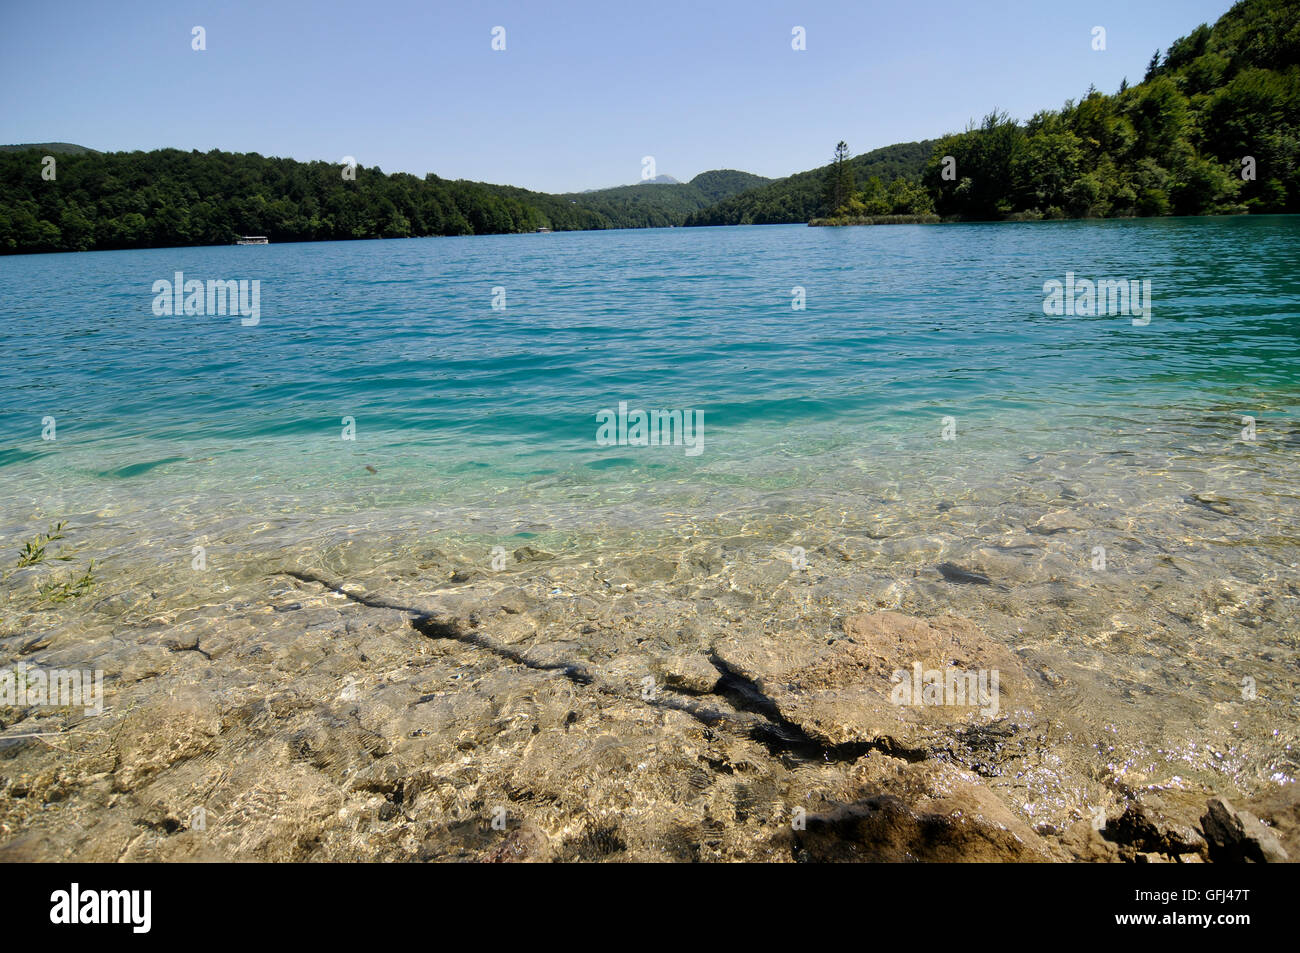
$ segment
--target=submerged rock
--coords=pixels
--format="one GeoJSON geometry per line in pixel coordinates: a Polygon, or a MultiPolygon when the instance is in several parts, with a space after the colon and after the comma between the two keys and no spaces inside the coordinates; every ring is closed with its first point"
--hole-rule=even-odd
{"type": "Polygon", "coordinates": [[[1185,855],[1202,855],[1206,850],[1206,841],[1190,819],[1180,817],[1157,797],[1148,797],[1141,803],[1130,803],[1118,818],[1110,820],[1101,831],[1106,838],[1120,845],[1121,856],[1128,860],[1134,860],[1142,854],[1178,857],[1185,855]]]}
{"type": "Polygon", "coordinates": [[[549,560],[555,558],[554,554],[537,549],[529,545],[526,545],[514,551],[513,556],[517,563],[524,563],[549,560]]]}
{"type": "Polygon", "coordinates": [[[1208,802],[1206,814],[1202,817],[1202,826],[1208,842],[1211,859],[1217,862],[1243,862],[1275,863],[1288,861],[1290,857],[1275,833],[1268,828],[1252,813],[1236,809],[1225,798],[1215,797],[1208,802]]]}
{"type": "Polygon", "coordinates": [[[992,585],[992,580],[987,576],[981,573],[963,568],[951,562],[940,563],[936,568],[945,580],[962,584],[992,585]]]}
{"type": "Polygon", "coordinates": [[[795,832],[798,859],[824,861],[911,862],[1041,862],[1053,859],[1037,837],[983,789],[973,787],[942,800],[930,801],[913,809],[895,795],[879,795],[842,806],[824,814],[807,816],[806,830],[795,832]]]}
{"type": "Polygon", "coordinates": [[[528,819],[515,829],[504,834],[502,841],[482,858],[483,863],[540,863],[550,861],[554,855],[547,834],[532,820],[528,819]]]}
{"type": "Polygon", "coordinates": [[[715,643],[715,656],[724,669],[770,703],[781,718],[797,726],[811,738],[826,745],[875,744],[891,750],[919,751],[946,744],[959,729],[978,727],[1033,705],[1031,689],[1013,653],[984,635],[974,624],[954,616],[927,621],[888,611],[850,616],[842,625],[846,637],[827,644],[807,637],[746,635],[727,638],[715,643]]]}
{"type": "Polygon", "coordinates": [[[912,762],[873,751],[851,767],[845,803],[807,814],[805,831],[794,830],[795,858],[800,860],[865,861],[1009,862],[1063,860],[1068,854],[1042,837],[975,773],[935,760],[912,762]]]}
{"type": "Polygon", "coordinates": [[[674,655],[659,661],[653,667],[654,673],[663,683],[671,688],[694,694],[707,694],[714,690],[722,676],[718,669],[703,655],[691,653],[674,655]]]}

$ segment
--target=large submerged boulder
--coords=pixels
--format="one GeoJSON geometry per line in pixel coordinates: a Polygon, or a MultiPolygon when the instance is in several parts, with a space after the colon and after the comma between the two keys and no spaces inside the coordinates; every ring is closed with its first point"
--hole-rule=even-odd
{"type": "Polygon", "coordinates": [[[745,634],[715,642],[714,658],[735,682],[771,704],[782,719],[798,727],[811,738],[824,745],[873,744],[896,751],[920,751],[947,746],[959,733],[984,730],[1008,720],[1027,721],[1034,702],[1032,689],[1015,655],[967,620],[950,616],[929,620],[884,611],[848,617],[843,624],[843,637],[824,641],[805,635],[745,634]]]}

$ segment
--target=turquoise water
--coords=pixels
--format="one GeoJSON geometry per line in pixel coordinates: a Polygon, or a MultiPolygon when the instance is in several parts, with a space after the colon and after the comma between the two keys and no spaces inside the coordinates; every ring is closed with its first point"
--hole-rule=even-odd
{"type": "Polygon", "coordinates": [[[803,485],[837,453],[932,451],[946,415],[953,415],[959,440],[997,454],[1072,445],[1114,432],[1116,419],[1175,433],[1219,427],[1226,436],[1245,413],[1292,435],[1300,386],[1300,219],[1274,217],[840,229],[764,227],[635,231],[112,252],[1,258],[0,474],[97,485],[177,478],[216,486],[240,478],[322,489],[370,475],[362,465],[409,475],[379,495],[420,495],[410,482],[472,500],[485,479],[522,483],[559,473],[581,482],[658,481],[713,472],[720,479],[803,485]],[[1151,280],[1153,307],[1149,326],[1134,326],[1129,316],[1051,317],[1043,314],[1043,282],[1078,277],[1151,280]],[[702,411],[705,451],[596,445],[596,413],[623,401],[634,408],[702,411]],[[188,278],[260,280],[260,322],[245,328],[237,316],[154,316],[152,284],[178,271],[188,278]],[[356,441],[341,440],[345,415],[355,418],[356,441]],[[56,440],[40,439],[46,416],[56,418],[56,440]],[[806,291],[806,310],[791,309],[793,287],[806,291]],[[496,287],[505,288],[505,310],[491,308],[496,287]]]}
{"type": "MultiPolygon", "coordinates": [[[[54,521],[66,520],[70,561],[4,575],[1,638],[17,652],[34,631],[61,629],[108,646],[134,628],[202,616],[222,638],[217,611],[263,611],[283,588],[282,566],[319,569],[379,592],[406,586],[418,597],[519,586],[556,616],[545,640],[568,646],[590,606],[627,598],[626,619],[653,619],[679,637],[698,619],[776,632],[782,626],[832,632],[846,614],[873,608],[968,616],[1042,674],[1052,716],[1082,721],[1077,737],[1114,739],[1095,749],[1099,770],[1134,783],[1280,784],[1299,776],[1300,498],[1300,217],[1237,218],[870,228],[740,227],[181,249],[0,258],[0,537],[11,553],[54,521]],[[155,315],[153,284],[179,271],[192,280],[259,280],[259,322],[244,327],[238,315],[155,315]],[[1150,323],[1125,315],[1047,316],[1043,284],[1067,276],[1151,282],[1150,323]],[[620,406],[703,413],[703,447],[601,445],[596,415],[620,406]],[[37,585],[83,568],[96,559],[94,594],[51,607],[37,602],[37,585]],[[549,558],[490,562],[528,543],[549,558]],[[1259,683],[1258,699],[1242,700],[1243,677],[1259,683]],[[804,288],[806,309],[792,310],[793,288],[804,288]]],[[[609,653],[634,653],[640,630],[631,623],[609,653]]]]}

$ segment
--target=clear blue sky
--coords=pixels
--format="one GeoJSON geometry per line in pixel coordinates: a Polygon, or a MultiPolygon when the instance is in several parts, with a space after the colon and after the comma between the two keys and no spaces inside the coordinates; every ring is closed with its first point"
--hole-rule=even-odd
{"type": "Polygon", "coordinates": [[[368,167],[512,184],[545,191],[577,190],[637,181],[643,155],[654,155],[658,172],[685,180],[706,169],[737,168],[773,177],[823,165],[840,138],[855,152],[954,131],[997,106],[1020,118],[1083,94],[1090,84],[1112,93],[1124,76],[1138,82],[1152,52],[1227,11],[1231,0],[972,0],[773,2],[762,0],[482,2],[419,0],[324,2],[141,0],[0,0],[0,142],[72,141],[102,150],[210,148],[335,161],[349,154],[368,167]],[[191,27],[206,27],[207,51],[191,50],[191,27]],[[807,51],[791,50],[791,28],[807,30],[807,51]],[[1091,29],[1106,27],[1107,50],[1092,51],[1091,29]],[[506,51],[491,50],[491,29],[506,27],[506,51]]]}

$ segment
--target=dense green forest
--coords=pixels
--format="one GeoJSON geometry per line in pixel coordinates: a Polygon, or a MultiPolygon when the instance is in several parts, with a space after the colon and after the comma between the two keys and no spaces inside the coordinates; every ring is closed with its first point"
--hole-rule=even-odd
{"type": "MultiPolygon", "coordinates": [[[[799,173],[741,193],[691,215],[684,222],[688,225],[786,224],[803,223],[826,212],[825,185],[830,165],[799,173]]],[[[936,142],[931,140],[887,146],[849,159],[852,174],[857,182],[868,182],[873,178],[891,182],[897,179],[919,180],[936,142]]]]}
{"type": "Polygon", "coordinates": [[[10,251],[76,250],[231,243],[238,234],[264,234],[277,242],[532,230],[546,223],[537,210],[471,183],[444,181],[435,176],[385,175],[377,169],[357,167],[354,181],[344,180],[341,165],[211,151],[203,153],[166,149],[147,152],[56,155],[55,179],[45,180],[40,150],[0,153],[0,247],[10,251]]]}
{"type": "Polygon", "coordinates": [[[938,142],[922,179],[940,215],[969,219],[1097,217],[1300,211],[1300,0],[1242,0],[1211,27],[1203,25],[1151,59],[1144,81],[1107,96],[1092,89],[1080,100],[1019,123],[995,110],[976,126],[938,142]],[[952,156],[949,176],[944,175],[946,156],[952,156]]]}
{"type": "Polygon", "coordinates": [[[0,253],[231,243],[238,234],[265,234],[274,242],[654,226],[801,223],[817,218],[846,221],[941,217],[972,220],[1300,211],[1300,0],[1241,0],[1212,26],[1203,25],[1153,57],[1141,82],[1108,95],[1091,89],[1079,100],[1019,122],[996,110],[964,132],[929,141],[892,145],[851,158],[843,142],[833,164],[773,181],[730,169],[702,173],[688,183],[653,182],[556,196],[517,188],[357,167],[349,179],[339,165],[216,151],[101,153],[67,143],[0,148],[0,253]]]}
{"type": "Polygon", "coordinates": [[[702,174],[690,183],[646,184],[567,195],[549,195],[516,188],[398,173],[387,175],[377,168],[356,167],[354,178],[345,177],[342,165],[212,151],[204,153],[167,149],[148,152],[101,153],[62,144],[58,151],[40,147],[0,151],[0,250],[10,252],[102,249],[230,243],[240,234],[267,235],[273,242],[522,232],[544,227],[560,230],[678,225],[686,215],[710,204],[716,196],[768,180],[728,170],[702,174]],[[53,178],[47,178],[46,154],[54,155],[53,178]]]}

